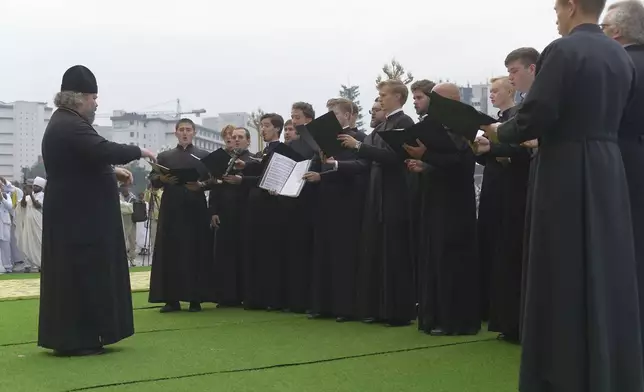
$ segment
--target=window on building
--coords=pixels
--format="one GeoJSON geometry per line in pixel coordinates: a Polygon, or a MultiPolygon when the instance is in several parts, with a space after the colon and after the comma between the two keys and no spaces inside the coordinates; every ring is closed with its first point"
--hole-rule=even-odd
{"type": "Polygon", "coordinates": [[[130,132],[130,137],[134,137],[134,132],[130,132]]]}

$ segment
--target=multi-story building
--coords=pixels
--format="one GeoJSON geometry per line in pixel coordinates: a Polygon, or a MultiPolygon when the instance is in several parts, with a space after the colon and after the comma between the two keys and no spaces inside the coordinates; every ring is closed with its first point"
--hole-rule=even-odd
{"type": "Polygon", "coordinates": [[[44,102],[37,102],[18,101],[10,103],[0,102],[0,176],[10,180],[21,180],[23,168],[29,168],[36,164],[41,154],[41,145],[44,131],[54,110],[44,102]]]}
{"type": "MultiPolygon", "coordinates": [[[[130,113],[120,110],[116,110],[110,118],[112,125],[111,127],[97,127],[97,131],[113,142],[125,144],[136,145],[154,151],[158,151],[169,146],[173,146],[177,144],[175,133],[176,118],[162,117],[149,117],[144,114],[130,113]]],[[[213,151],[225,145],[217,130],[196,124],[196,134],[193,140],[193,144],[197,147],[209,151],[213,151]]]]}

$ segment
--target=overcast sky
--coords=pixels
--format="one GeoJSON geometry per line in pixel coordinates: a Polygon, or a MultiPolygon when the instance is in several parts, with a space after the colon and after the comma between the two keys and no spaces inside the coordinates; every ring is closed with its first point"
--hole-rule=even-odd
{"type": "Polygon", "coordinates": [[[503,59],[508,52],[520,46],[532,46],[540,50],[557,37],[553,0],[426,1],[336,0],[315,1],[291,0],[180,0],[0,0],[2,19],[0,26],[0,101],[31,100],[50,101],[59,89],[63,72],[73,64],[87,65],[97,76],[99,87],[99,113],[111,113],[113,109],[138,110],[174,110],[174,104],[158,105],[181,97],[183,109],[206,108],[208,116],[231,111],[251,111],[258,107],[289,116],[291,102],[302,100],[310,102],[321,115],[326,99],[337,96],[340,84],[359,84],[365,116],[376,94],[374,81],[384,63],[394,57],[418,78],[448,78],[463,84],[484,82],[489,77],[504,74],[503,59]]]}

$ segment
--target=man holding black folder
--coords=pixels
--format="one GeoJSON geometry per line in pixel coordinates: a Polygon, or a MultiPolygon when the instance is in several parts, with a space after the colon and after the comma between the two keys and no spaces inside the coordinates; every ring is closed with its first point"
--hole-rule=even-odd
{"type": "MultiPolygon", "coordinates": [[[[476,242],[476,211],[474,185],[474,155],[464,138],[449,130],[430,113],[422,122],[427,127],[426,132],[433,135],[433,144],[424,145],[420,142],[418,147],[404,146],[408,153],[417,160],[408,160],[409,171],[425,173],[422,211],[418,274],[419,294],[418,329],[435,336],[452,335],[470,335],[478,333],[480,328],[479,295],[479,273],[476,242]]],[[[438,98],[435,94],[460,103],[460,92],[455,84],[443,83],[435,86],[432,93],[434,103],[438,98]]]]}
{"type": "MultiPolygon", "coordinates": [[[[335,317],[337,322],[342,322],[357,318],[355,306],[355,295],[356,269],[358,256],[360,227],[364,200],[364,188],[368,166],[365,162],[358,162],[355,150],[341,148],[337,151],[331,151],[321,139],[319,143],[325,156],[334,156],[321,167],[320,173],[308,172],[304,177],[310,182],[319,182],[316,198],[312,206],[315,213],[314,241],[313,248],[311,292],[312,292],[310,318],[335,317]]],[[[333,111],[337,120],[336,129],[326,125],[322,131],[328,133],[346,131],[350,129],[351,114],[353,110],[351,101],[341,98],[328,101],[326,106],[333,111]]],[[[329,141],[339,143],[334,137],[329,141]]],[[[312,133],[317,130],[311,129],[312,133]]]]}
{"type": "Polygon", "coordinates": [[[160,208],[156,241],[151,274],[149,303],[166,303],[161,309],[162,313],[182,310],[179,301],[190,302],[190,312],[201,311],[200,302],[214,302],[212,258],[212,234],[210,230],[210,217],[204,192],[205,182],[209,177],[207,169],[199,159],[209,155],[206,151],[196,148],[192,142],[197,127],[191,119],[180,119],[175,126],[175,134],[178,140],[177,148],[159,153],[158,165],[170,171],[163,173],[155,172],[151,173],[151,183],[156,188],[163,188],[164,193],[160,208]]]}
{"type": "MultiPolygon", "coordinates": [[[[403,158],[396,152],[379,136],[380,132],[411,127],[414,123],[412,119],[404,113],[402,107],[406,103],[409,93],[407,88],[400,80],[387,80],[378,84],[381,105],[386,116],[385,121],[366,137],[363,143],[348,135],[342,134],[338,136],[344,146],[355,150],[358,158],[370,167],[370,174],[367,186],[361,236],[361,246],[359,258],[357,290],[357,313],[368,323],[383,321],[392,326],[407,326],[415,317],[415,290],[413,280],[413,263],[409,247],[409,231],[410,227],[408,206],[410,199],[405,166],[403,158]]],[[[347,163],[338,161],[339,168],[347,163]]]]}

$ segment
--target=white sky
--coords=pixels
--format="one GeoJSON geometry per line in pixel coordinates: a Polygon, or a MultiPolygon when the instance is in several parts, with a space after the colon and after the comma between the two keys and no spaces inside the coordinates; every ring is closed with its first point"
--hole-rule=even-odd
{"type": "MultiPolygon", "coordinates": [[[[310,102],[319,114],[324,113],[326,99],[337,96],[340,84],[359,84],[365,116],[376,94],[374,81],[384,63],[395,57],[417,78],[448,79],[464,84],[484,82],[489,77],[504,74],[503,60],[508,52],[520,46],[532,46],[540,50],[557,37],[553,0],[424,1],[330,0],[319,2],[300,0],[175,0],[0,0],[0,101],[31,100],[50,101],[59,89],[63,72],[73,64],[87,65],[97,76],[99,87],[99,113],[110,113],[113,109],[138,110],[174,110],[174,104],[158,105],[181,97],[183,110],[205,108],[211,117],[220,112],[251,111],[258,107],[289,117],[291,102],[302,100],[310,102]]],[[[412,115],[413,109],[408,105],[407,111],[412,115]]]]}

